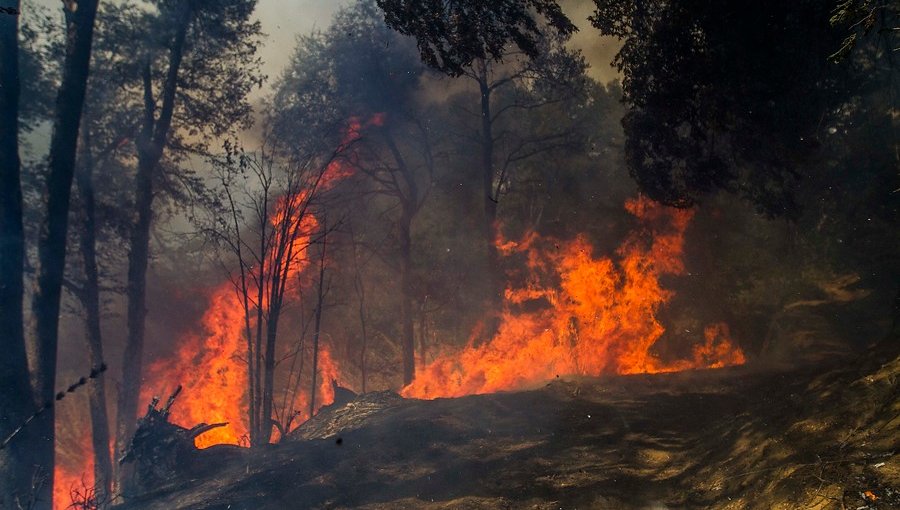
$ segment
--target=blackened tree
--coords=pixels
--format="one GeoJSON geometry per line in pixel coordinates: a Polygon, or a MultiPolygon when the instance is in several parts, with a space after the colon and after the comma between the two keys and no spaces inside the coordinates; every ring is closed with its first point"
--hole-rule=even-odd
{"type": "MultiPolygon", "coordinates": [[[[0,437],[7,438],[33,410],[24,336],[23,309],[25,243],[22,211],[21,166],[19,155],[19,28],[18,17],[4,13],[0,17],[0,323],[5,328],[0,345],[4,353],[0,360],[0,384],[4,389],[0,394],[0,405],[4,410],[4,416],[0,423],[0,437]]],[[[30,495],[33,473],[29,468],[29,446],[20,441],[11,443],[0,451],[0,505],[12,507],[30,495]]],[[[19,0],[4,0],[0,6],[19,12],[19,0]]]]}

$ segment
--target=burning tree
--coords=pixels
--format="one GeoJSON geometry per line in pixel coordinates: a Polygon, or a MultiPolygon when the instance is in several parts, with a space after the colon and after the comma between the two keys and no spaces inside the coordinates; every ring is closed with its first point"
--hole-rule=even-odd
{"type": "Polygon", "coordinates": [[[260,41],[260,24],[251,18],[256,2],[246,0],[207,1],[137,1],[120,14],[129,23],[109,35],[114,38],[128,38],[126,43],[119,41],[111,58],[117,72],[124,74],[123,90],[128,94],[122,104],[129,120],[123,132],[133,131],[134,200],[131,212],[126,280],[127,308],[126,317],[128,329],[122,361],[122,386],[117,404],[116,450],[119,455],[134,430],[142,379],[145,324],[147,309],[147,274],[151,253],[151,233],[159,211],[159,200],[166,189],[165,180],[185,180],[187,172],[178,164],[191,152],[207,153],[210,142],[236,129],[249,126],[251,109],[246,95],[262,81],[256,51],[260,41]]]}
{"type": "MultiPolygon", "coordinates": [[[[326,31],[299,39],[292,63],[278,82],[274,101],[276,111],[270,115],[276,134],[282,140],[292,140],[301,126],[322,127],[314,131],[316,139],[323,132],[332,137],[340,136],[343,120],[353,115],[365,115],[373,118],[357,151],[360,156],[351,162],[365,182],[360,183],[361,196],[378,198],[379,213],[391,220],[390,232],[386,233],[388,249],[397,253],[381,257],[397,277],[400,302],[399,330],[404,385],[411,382],[415,372],[415,293],[413,281],[413,224],[428,198],[434,182],[435,165],[444,152],[434,118],[415,99],[423,90],[421,78],[426,69],[419,59],[413,42],[387,27],[374,1],[364,1],[343,9],[336,14],[332,26],[326,31]]],[[[365,310],[361,308],[362,337],[360,368],[364,374],[366,343],[365,310]]],[[[362,282],[358,281],[353,285],[363,302],[362,282]]]]}
{"type": "Polygon", "coordinates": [[[249,402],[250,444],[254,446],[268,443],[271,439],[278,329],[288,290],[296,291],[300,274],[308,264],[307,250],[321,229],[312,209],[321,192],[327,188],[329,180],[340,177],[341,167],[334,163],[334,153],[324,165],[312,159],[301,160],[279,156],[274,145],[266,144],[257,152],[249,154],[228,149],[225,159],[218,162],[217,167],[227,215],[220,218],[218,228],[213,230],[219,240],[237,260],[238,270],[230,274],[243,314],[243,334],[246,344],[249,402]]]}
{"type": "Polygon", "coordinates": [[[567,48],[566,43],[577,29],[554,1],[543,0],[486,2],[421,3],[404,0],[375,0],[384,13],[387,25],[401,33],[415,38],[423,61],[435,70],[453,77],[464,77],[477,93],[467,98],[474,103],[471,112],[462,107],[472,125],[462,130],[473,134],[463,136],[478,157],[483,207],[482,231],[489,270],[488,313],[491,317],[486,333],[489,338],[498,328],[503,296],[503,282],[500,276],[500,254],[493,243],[498,234],[498,206],[517,167],[537,154],[578,146],[576,132],[571,125],[549,125],[539,120],[549,105],[576,105],[584,98],[586,62],[580,53],[567,48]]]}

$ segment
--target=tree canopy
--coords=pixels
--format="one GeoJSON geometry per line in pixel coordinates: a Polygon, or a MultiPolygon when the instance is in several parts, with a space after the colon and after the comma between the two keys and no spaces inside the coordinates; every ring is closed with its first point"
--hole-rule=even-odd
{"type": "Polygon", "coordinates": [[[596,10],[590,20],[603,34],[622,38],[623,45],[614,62],[624,77],[626,155],[630,172],[645,193],[664,203],[681,207],[691,206],[711,191],[724,189],[742,195],[770,215],[793,216],[799,209],[795,194],[802,172],[799,165],[813,157],[842,102],[846,101],[858,78],[851,69],[839,69],[828,57],[840,46],[841,36],[829,26],[832,4],[817,1],[777,2],[650,1],[595,0],[596,10]]]}
{"type": "Polygon", "coordinates": [[[538,57],[541,42],[545,34],[545,25],[561,35],[568,36],[574,33],[577,29],[555,0],[497,0],[493,1],[471,0],[448,2],[441,0],[377,0],[377,5],[383,9],[387,25],[403,34],[415,37],[423,61],[430,66],[452,76],[460,76],[476,59],[502,61],[511,44],[531,58],[538,57]]]}

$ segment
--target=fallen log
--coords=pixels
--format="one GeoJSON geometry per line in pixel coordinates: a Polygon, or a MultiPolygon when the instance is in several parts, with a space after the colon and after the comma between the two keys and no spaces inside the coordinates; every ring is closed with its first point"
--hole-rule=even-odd
{"type": "Polygon", "coordinates": [[[148,407],[146,414],[138,420],[135,433],[119,461],[120,464],[133,464],[134,468],[130,479],[123,488],[125,493],[130,496],[143,494],[176,481],[189,475],[197,468],[200,450],[195,446],[194,439],[207,431],[227,425],[229,423],[197,424],[190,429],[168,422],[171,409],[182,389],[180,385],[169,397],[163,407],[158,408],[160,397],[154,397],[148,407]]]}

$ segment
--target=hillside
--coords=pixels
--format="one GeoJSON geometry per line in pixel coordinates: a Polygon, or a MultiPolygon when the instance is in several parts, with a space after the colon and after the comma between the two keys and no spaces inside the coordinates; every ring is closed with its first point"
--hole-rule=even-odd
{"type": "Polygon", "coordinates": [[[429,401],[404,400],[390,393],[369,393],[346,405],[327,408],[280,444],[258,453],[227,447],[214,447],[199,453],[205,472],[184,477],[182,482],[122,505],[120,509],[278,509],[282,508],[433,509],[534,509],[707,508],[730,509],[779,508],[830,508],[875,509],[900,507],[900,400],[898,396],[900,358],[877,362],[871,357],[827,367],[779,370],[751,366],[671,374],[594,378],[561,378],[535,390],[429,401]]]}

